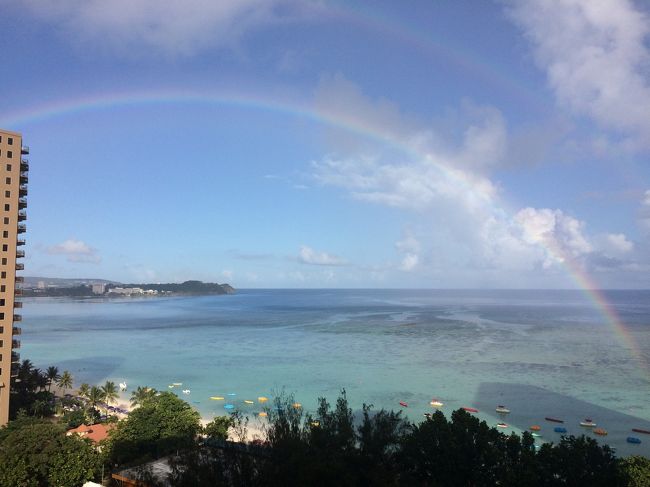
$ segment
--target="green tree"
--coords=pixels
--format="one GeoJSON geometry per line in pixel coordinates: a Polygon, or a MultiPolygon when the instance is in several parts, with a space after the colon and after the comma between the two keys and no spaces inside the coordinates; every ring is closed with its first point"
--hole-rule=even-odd
{"type": "Polygon", "coordinates": [[[2,430],[0,437],[0,485],[31,486],[48,486],[77,487],[86,481],[94,479],[100,467],[99,458],[87,440],[74,436],[66,437],[63,427],[50,423],[23,418],[11,423],[9,428],[2,430]]]}
{"type": "Polygon", "coordinates": [[[73,378],[70,372],[66,370],[62,374],[57,382],[57,385],[63,389],[64,393],[64,395],[66,390],[72,388],[73,384],[73,378]]]}
{"type": "Polygon", "coordinates": [[[146,400],[153,398],[157,393],[156,389],[151,388],[147,387],[138,386],[135,390],[132,391],[130,401],[132,406],[139,405],[143,404],[146,400]]]}
{"type": "Polygon", "coordinates": [[[87,395],[88,403],[91,409],[96,409],[96,406],[101,402],[104,397],[104,393],[103,393],[102,389],[96,386],[92,386],[89,390],[87,395]]]}
{"type": "Polygon", "coordinates": [[[48,367],[45,373],[45,378],[46,376],[48,383],[47,381],[48,392],[50,392],[52,383],[58,381],[60,378],[58,367],[53,366],[49,366],[51,367],[48,367]]]}
{"type": "Polygon", "coordinates": [[[79,388],[78,391],[79,395],[83,398],[87,399],[89,394],[90,388],[89,384],[85,383],[82,383],[79,388]]]}
{"type": "Polygon", "coordinates": [[[111,381],[106,381],[104,385],[101,388],[102,393],[103,395],[103,399],[106,403],[108,405],[117,400],[119,397],[115,383],[111,381]]]}
{"type": "Polygon", "coordinates": [[[636,455],[620,460],[620,464],[623,476],[627,486],[632,487],[645,487],[650,486],[650,459],[636,455]]]}
{"type": "Polygon", "coordinates": [[[196,436],[201,430],[199,413],[191,408],[189,404],[179,398],[171,392],[163,392],[151,398],[132,411],[126,419],[119,422],[117,428],[111,432],[109,443],[109,455],[113,462],[122,464],[144,458],[158,458],[173,451],[190,447],[194,445],[196,436]]]}
{"type": "Polygon", "coordinates": [[[206,424],[203,428],[203,432],[209,439],[214,440],[227,440],[229,430],[235,423],[232,417],[224,416],[216,416],[212,421],[206,424]]]}

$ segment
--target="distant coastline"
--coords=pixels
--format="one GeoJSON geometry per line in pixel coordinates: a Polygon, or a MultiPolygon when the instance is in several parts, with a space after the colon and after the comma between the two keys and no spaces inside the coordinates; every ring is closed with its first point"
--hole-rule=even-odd
{"type": "Polygon", "coordinates": [[[235,290],[230,284],[206,283],[196,280],[191,280],[180,283],[160,283],[124,284],[103,280],[74,280],[59,280],[54,284],[50,284],[43,280],[32,282],[35,278],[31,279],[22,290],[22,296],[27,297],[102,297],[177,296],[189,295],[194,296],[235,294],[235,290]]]}

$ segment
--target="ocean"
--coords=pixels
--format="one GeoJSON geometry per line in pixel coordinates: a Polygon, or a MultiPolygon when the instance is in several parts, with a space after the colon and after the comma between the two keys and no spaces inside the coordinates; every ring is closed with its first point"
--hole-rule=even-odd
{"type": "Polygon", "coordinates": [[[258,396],[271,397],[283,391],[294,395],[307,411],[314,411],[319,396],[334,402],[343,388],[353,409],[358,410],[364,402],[378,408],[401,410],[413,421],[421,421],[433,397],[443,402],[445,414],[465,405],[479,409],[478,416],[492,426],[503,420],[511,426],[504,431],[520,432],[535,424],[542,426],[542,441],[558,441],[560,437],[544,416],[563,418],[569,434],[594,434],[577,424],[587,416],[609,432],[598,440],[616,447],[618,455],[642,454],[650,457],[650,435],[631,433],[631,428],[650,428],[650,291],[609,291],[604,293],[642,355],[644,363],[627,349],[621,337],[581,291],[389,290],[240,290],[237,294],[220,296],[102,299],[32,298],[24,300],[21,358],[29,358],[37,367],[57,366],[72,373],[76,383],[127,382],[130,391],[139,385],[175,391],[208,418],[226,413],[224,402],[252,415],[259,410],[258,396]],[[494,411],[501,403],[512,411],[504,418],[494,411]],[[642,444],[629,445],[626,436],[638,436],[642,444]],[[209,396],[225,396],[227,401],[213,401],[209,396]],[[171,383],[184,384],[170,390],[171,383]]]}

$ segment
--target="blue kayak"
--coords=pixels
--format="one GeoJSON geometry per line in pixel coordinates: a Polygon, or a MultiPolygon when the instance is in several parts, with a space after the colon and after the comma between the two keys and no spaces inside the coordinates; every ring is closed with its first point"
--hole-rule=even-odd
{"type": "Polygon", "coordinates": [[[224,408],[229,410],[234,409],[234,405],[232,404],[226,404],[225,403],[224,408]]]}
{"type": "Polygon", "coordinates": [[[640,444],[641,442],[641,440],[639,438],[635,437],[627,437],[627,442],[629,443],[636,444],[640,444]]]}
{"type": "Polygon", "coordinates": [[[557,433],[567,433],[567,429],[563,427],[555,427],[554,430],[557,433]]]}

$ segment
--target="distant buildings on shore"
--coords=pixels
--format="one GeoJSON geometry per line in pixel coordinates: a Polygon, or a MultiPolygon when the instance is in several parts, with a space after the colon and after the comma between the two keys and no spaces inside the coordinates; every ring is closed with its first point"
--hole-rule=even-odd
{"type": "MultiPolygon", "coordinates": [[[[145,290],[141,288],[137,287],[129,287],[125,288],[119,287],[115,287],[109,289],[106,294],[113,294],[131,296],[136,295],[157,295],[158,291],[153,289],[149,289],[145,290]]],[[[94,284],[93,287],[93,294],[104,294],[104,289],[102,288],[101,292],[96,292],[94,284]]],[[[100,284],[97,288],[99,289],[100,284]]]]}

